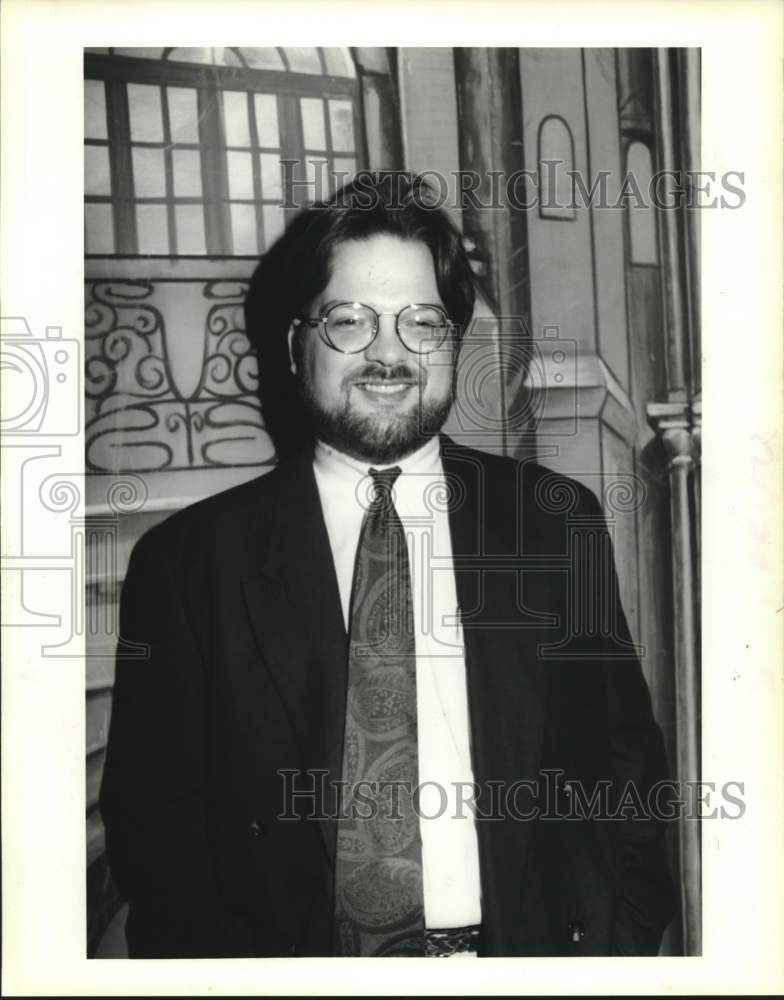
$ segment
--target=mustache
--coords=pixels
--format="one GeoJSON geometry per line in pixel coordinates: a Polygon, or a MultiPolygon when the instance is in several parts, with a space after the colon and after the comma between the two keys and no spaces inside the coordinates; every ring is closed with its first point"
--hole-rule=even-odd
{"type": "Polygon", "coordinates": [[[415,384],[424,384],[424,373],[416,370],[403,363],[389,367],[378,364],[367,364],[360,369],[347,375],[344,381],[347,384],[370,381],[393,383],[400,382],[415,384]]]}

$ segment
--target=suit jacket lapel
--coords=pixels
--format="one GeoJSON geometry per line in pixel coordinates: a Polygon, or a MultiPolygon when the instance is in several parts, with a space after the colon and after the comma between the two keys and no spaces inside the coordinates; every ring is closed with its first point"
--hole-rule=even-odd
{"type": "MultiPolygon", "coordinates": [[[[479,811],[489,811],[485,782],[502,781],[507,788],[517,781],[536,781],[541,761],[545,687],[537,648],[544,638],[542,623],[518,608],[516,594],[527,594],[533,581],[537,591],[536,607],[547,608],[544,573],[516,578],[510,563],[520,566],[528,548],[525,529],[524,493],[519,476],[520,495],[498,496],[493,491],[515,491],[511,476],[498,477],[480,456],[442,438],[442,461],[447,480],[452,482],[449,511],[457,589],[463,622],[474,775],[480,787],[479,811]],[[497,569],[506,561],[507,571],[497,569]]],[[[514,913],[519,904],[521,883],[515,875],[522,874],[532,823],[510,819],[500,822],[478,819],[478,828],[485,936],[492,952],[509,946],[503,940],[515,928],[514,913]]],[[[524,809],[524,795],[517,799],[524,809]]]]}
{"type": "MultiPolygon", "coordinates": [[[[282,464],[274,473],[278,478],[275,508],[271,523],[262,530],[268,541],[259,571],[247,575],[243,582],[247,608],[264,666],[269,671],[289,715],[300,749],[300,768],[316,773],[312,779],[304,774],[296,787],[315,786],[317,814],[330,808],[330,795],[324,800],[321,791],[340,779],[347,680],[347,642],[333,560],[312,466],[312,453],[308,451],[282,464]]],[[[318,821],[329,862],[333,865],[337,822],[323,818],[318,821]]]]}

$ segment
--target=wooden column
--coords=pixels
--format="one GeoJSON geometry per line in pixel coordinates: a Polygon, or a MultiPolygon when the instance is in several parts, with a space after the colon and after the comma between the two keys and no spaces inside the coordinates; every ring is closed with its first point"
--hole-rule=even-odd
{"type": "Polygon", "coordinates": [[[696,544],[696,566],[701,566],[701,470],[702,445],[701,441],[702,425],[702,404],[701,396],[694,400],[691,406],[691,433],[693,442],[694,468],[694,476],[693,480],[695,504],[696,544]]]}
{"type": "Polygon", "coordinates": [[[525,379],[531,362],[529,276],[525,213],[509,203],[506,181],[523,167],[522,132],[523,125],[518,50],[513,48],[455,48],[454,53],[455,79],[459,126],[460,183],[458,193],[467,246],[488,308],[497,317],[496,346],[499,369],[499,421],[503,426],[500,451],[521,455],[535,450],[533,427],[525,415],[525,379]]]}
{"type": "MultiPolygon", "coordinates": [[[[672,538],[672,574],[674,598],[674,625],[676,676],[677,774],[680,783],[700,781],[700,689],[699,642],[697,620],[699,571],[696,556],[697,531],[692,511],[693,486],[695,475],[695,443],[690,408],[681,404],[651,404],[649,408],[649,420],[662,441],[668,457],[672,538]]],[[[688,815],[680,822],[679,845],[682,896],[681,900],[685,950],[687,955],[700,955],[702,950],[701,917],[701,840],[699,820],[688,815]]]]}
{"type": "MultiPolygon", "coordinates": [[[[659,213],[662,274],[665,289],[664,300],[667,359],[668,400],[685,400],[688,392],[688,331],[687,276],[686,265],[682,251],[682,210],[667,207],[659,213]]],[[[676,172],[683,167],[673,84],[671,49],[656,49],[654,59],[656,122],[656,132],[658,147],[657,170],[676,172]]],[[[676,195],[674,183],[671,193],[676,195]]]]}
{"type": "MultiPolygon", "coordinates": [[[[684,169],[690,171],[689,190],[694,187],[694,177],[701,168],[700,125],[700,98],[701,92],[700,49],[680,49],[677,55],[680,108],[682,160],[684,169]]],[[[684,254],[688,277],[688,324],[691,392],[694,396],[701,391],[701,315],[700,300],[701,292],[700,269],[700,220],[701,210],[696,206],[698,199],[696,192],[692,191],[691,207],[685,208],[684,254]]]]}
{"type": "Polygon", "coordinates": [[[460,123],[459,142],[461,171],[465,172],[463,183],[462,211],[465,235],[475,242],[477,256],[483,263],[490,293],[502,315],[514,316],[527,320],[529,310],[527,296],[528,271],[525,258],[525,220],[522,212],[509,206],[506,194],[506,179],[523,167],[522,146],[522,114],[517,49],[458,48],[454,50],[456,88],[460,123]],[[471,176],[475,176],[479,183],[472,191],[471,176]]]}
{"type": "MultiPolygon", "coordinates": [[[[700,720],[701,716],[699,611],[700,603],[700,514],[699,461],[701,433],[701,405],[699,397],[699,246],[695,212],[678,205],[659,211],[660,253],[663,282],[664,340],[666,344],[666,400],[647,403],[647,420],[660,438],[667,454],[670,491],[676,709],[677,777],[681,783],[700,780],[700,720]]],[[[681,50],[657,49],[654,56],[655,107],[658,171],[671,171],[686,182],[686,171],[697,169],[699,150],[699,55],[681,50]]],[[[701,844],[699,820],[686,817],[680,823],[679,840],[684,948],[686,955],[701,955],[701,844]]]]}

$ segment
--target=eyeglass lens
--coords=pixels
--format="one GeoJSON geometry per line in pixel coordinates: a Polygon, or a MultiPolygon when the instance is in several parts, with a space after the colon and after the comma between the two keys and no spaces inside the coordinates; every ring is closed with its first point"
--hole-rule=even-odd
{"type": "MultiPolygon", "coordinates": [[[[361,350],[372,341],[379,321],[378,315],[372,308],[352,303],[339,303],[331,308],[325,317],[326,334],[333,345],[340,350],[352,352],[361,350]]],[[[443,342],[449,329],[449,322],[445,314],[435,306],[407,306],[397,316],[397,329],[400,337],[407,349],[420,353],[436,350],[443,342]]]]}

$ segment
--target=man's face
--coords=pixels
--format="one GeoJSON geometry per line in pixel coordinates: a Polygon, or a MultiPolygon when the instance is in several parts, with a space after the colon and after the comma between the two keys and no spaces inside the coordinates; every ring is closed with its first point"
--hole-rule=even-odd
{"type": "Polygon", "coordinates": [[[291,328],[289,344],[302,395],[319,439],[360,460],[378,464],[392,463],[417,449],[440,430],[448,415],[453,397],[455,350],[450,335],[443,346],[429,355],[410,352],[396,334],[396,314],[411,303],[441,305],[432,258],[427,245],[388,234],[378,234],[366,239],[347,241],[333,251],[329,283],[308,310],[309,317],[318,317],[326,307],[338,302],[360,302],[382,313],[376,338],[362,353],[347,355],[333,349],[323,342],[315,325],[291,328]]]}

